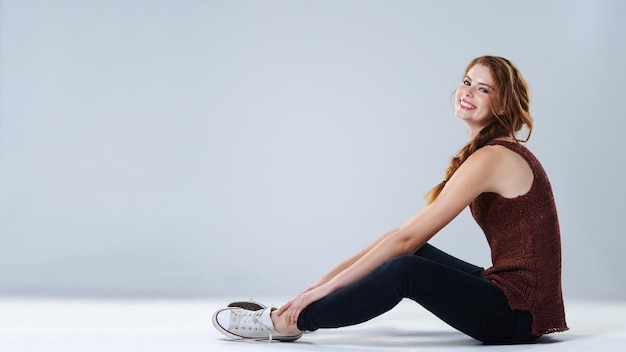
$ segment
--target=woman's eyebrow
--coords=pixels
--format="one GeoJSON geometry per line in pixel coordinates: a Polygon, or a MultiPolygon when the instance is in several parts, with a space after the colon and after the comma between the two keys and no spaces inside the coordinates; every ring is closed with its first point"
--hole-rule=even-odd
{"type": "MultiPolygon", "coordinates": [[[[479,82],[476,84],[483,85],[484,85],[488,87],[493,89],[494,88],[490,85],[485,83],[479,82]]],[[[466,74],[465,79],[466,79],[470,81],[471,83],[472,79],[468,76],[466,74]]]]}

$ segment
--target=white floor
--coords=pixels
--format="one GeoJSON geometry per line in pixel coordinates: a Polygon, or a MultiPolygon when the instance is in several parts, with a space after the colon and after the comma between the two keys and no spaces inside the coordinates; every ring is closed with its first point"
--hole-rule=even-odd
{"type": "MultiPolygon", "coordinates": [[[[0,352],[93,351],[141,351],[160,352],[169,351],[202,352],[225,351],[239,352],[276,350],[285,351],[343,351],[347,352],[366,351],[476,351],[480,350],[503,351],[626,351],[626,302],[604,302],[566,301],[566,308],[570,331],[541,338],[537,344],[510,346],[491,346],[483,345],[445,325],[413,302],[404,301],[392,311],[367,323],[352,327],[308,333],[295,343],[237,342],[227,340],[212,327],[211,320],[212,312],[229,301],[220,299],[204,300],[71,300],[0,298],[0,352]]],[[[265,301],[271,303],[280,303],[280,301],[265,301]]]]}

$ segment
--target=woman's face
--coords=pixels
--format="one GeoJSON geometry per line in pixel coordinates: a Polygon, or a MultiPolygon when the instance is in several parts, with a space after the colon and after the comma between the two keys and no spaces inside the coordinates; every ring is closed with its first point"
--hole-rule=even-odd
{"type": "Polygon", "coordinates": [[[469,125],[471,131],[475,133],[490,122],[494,115],[492,108],[491,97],[495,94],[492,76],[488,67],[480,64],[475,64],[467,73],[456,92],[455,114],[469,125]]]}

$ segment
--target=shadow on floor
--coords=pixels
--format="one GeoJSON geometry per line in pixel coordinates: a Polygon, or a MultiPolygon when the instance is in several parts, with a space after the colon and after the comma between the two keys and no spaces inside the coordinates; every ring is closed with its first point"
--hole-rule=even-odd
{"type": "Polygon", "coordinates": [[[584,338],[584,336],[543,336],[533,343],[525,345],[486,345],[460,332],[454,331],[419,331],[386,327],[372,327],[369,328],[331,329],[305,334],[300,340],[291,343],[243,341],[239,340],[234,343],[249,343],[257,345],[264,345],[273,349],[288,351],[326,350],[350,352],[372,351],[373,347],[376,351],[389,349],[399,351],[409,348],[413,350],[418,348],[422,351],[429,350],[440,350],[444,348],[469,350],[490,348],[500,350],[527,350],[533,346],[554,344],[584,338]]]}

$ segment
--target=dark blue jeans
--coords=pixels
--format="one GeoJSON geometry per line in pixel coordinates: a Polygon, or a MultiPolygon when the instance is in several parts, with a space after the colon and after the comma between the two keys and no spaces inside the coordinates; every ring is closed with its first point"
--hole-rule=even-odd
{"type": "Polygon", "coordinates": [[[449,255],[426,243],[413,255],[402,256],[387,261],[362,279],[331,294],[305,308],[299,316],[297,324],[299,329],[313,331],[319,328],[334,328],[362,323],[382,314],[396,306],[404,298],[412,299],[456,329],[484,343],[499,343],[503,344],[524,343],[532,342],[538,337],[531,334],[532,317],[528,311],[511,310],[504,294],[499,287],[483,278],[484,269],[465,262],[449,255]]]}

